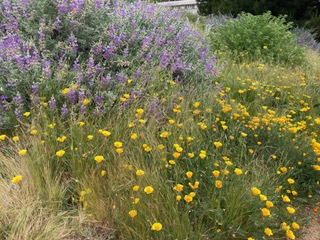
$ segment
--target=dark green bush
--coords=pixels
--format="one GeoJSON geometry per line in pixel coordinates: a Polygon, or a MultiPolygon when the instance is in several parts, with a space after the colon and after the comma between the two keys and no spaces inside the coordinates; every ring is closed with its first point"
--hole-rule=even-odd
{"type": "Polygon", "coordinates": [[[227,20],[224,24],[214,28],[212,28],[211,39],[212,48],[215,50],[221,50],[229,53],[236,58],[252,61],[261,60],[265,62],[274,63],[299,64],[304,63],[304,57],[303,48],[297,45],[297,36],[288,31],[292,27],[292,23],[287,23],[284,17],[273,17],[270,12],[268,12],[261,15],[255,16],[248,13],[241,13],[238,18],[232,18],[227,20]]]}
{"type": "Polygon", "coordinates": [[[289,1],[269,0],[270,1],[261,0],[197,0],[199,12],[201,15],[220,14],[230,14],[236,15],[242,12],[246,12],[250,13],[254,15],[258,15],[262,14],[267,11],[271,11],[272,15],[276,16],[287,15],[289,20],[301,27],[306,27],[310,29],[316,29],[315,33],[317,34],[317,40],[320,41],[320,30],[319,28],[320,24],[319,19],[320,5],[320,1],[314,0],[295,0],[289,1]]]}

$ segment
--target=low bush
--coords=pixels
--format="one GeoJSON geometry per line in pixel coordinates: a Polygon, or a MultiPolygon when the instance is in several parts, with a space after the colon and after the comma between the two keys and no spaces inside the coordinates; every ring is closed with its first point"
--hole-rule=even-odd
{"type": "Polygon", "coordinates": [[[286,23],[285,18],[272,16],[270,12],[264,13],[266,14],[255,16],[248,13],[243,13],[236,19],[232,18],[228,19],[224,24],[212,29],[211,40],[212,48],[217,51],[228,51],[233,57],[241,60],[245,59],[251,61],[259,60],[271,63],[300,64],[305,62],[303,48],[297,45],[297,37],[289,31],[292,25],[291,23],[286,23]]]}

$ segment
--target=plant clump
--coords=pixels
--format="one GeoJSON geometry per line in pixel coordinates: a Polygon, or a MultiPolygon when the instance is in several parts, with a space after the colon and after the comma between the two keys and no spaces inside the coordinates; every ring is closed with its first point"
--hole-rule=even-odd
{"type": "Polygon", "coordinates": [[[249,13],[242,13],[236,18],[230,18],[223,24],[218,25],[218,27],[212,28],[211,39],[212,48],[217,51],[224,51],[229,52],[231,56],[239,60],[255,61],[259,60],[270,63],[295,65],[305,63],[305,60],[303,48],[297,44],[297,36],[289,31],[293,23],[286,23],[285,17],[273,17],[270,12],[267,12],[262,15],[255,16],[249,13]]]}

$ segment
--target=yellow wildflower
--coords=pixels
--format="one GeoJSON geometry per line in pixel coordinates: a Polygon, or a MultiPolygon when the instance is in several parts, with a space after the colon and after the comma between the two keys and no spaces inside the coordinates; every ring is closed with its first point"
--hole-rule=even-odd
{"type": "Polygon", "coordinates": [[[234,171],[237,176],[242,174],[242,170],[238,168],[234,168],[236,169],[234,171]]]}
{"type": "Polygon", "coordinates": [[[142,170],[140,169],[136,171],[136,175],[139,176],[145,175],[143,174],[146,173],[142,170]]]}
{"type": "Polygon", "coordinates": [[[218,180],[216,180],[215,184],[216,188],[220,189],[221,187],[222,189],[222,181],[218,180]]]}
{"type": "Polygon", "coordinates": [[[58,141],[62,143],[68,138],[65,136],[60,136],[62,137],[58,137],[57,140],[58,141]]]}
{"type": "Polygon", "coordinates": [[[122,142],[116,141],[115,143],[114,141],[114,146],[117,148],[121,148],[123,146],[122,142]]]}
{"type": "Polygon", "coordinates": [[[174,189],[174,190],[178,192],[182,192],[184,187],[182,184],[178,184],[172,188],[174,189]]]}
{"type": "Polygon", "coordinates": [[[248,136],[247,135],[246,133],[242,132],[241,131],[241,136],[244,137],[248,136]]]}
{"type": "Polygon", "coordinates": [[[290,198],[289,197],[285,195],[286,196],[282,196],[282,198],[283,202],[287,203],[291,202],[290,198]]]}
{"type": "Polygon", "coordinates": [[[270,216],[270,210],[266,208],[262,208],[261,210],[262,214],[264,217],[269,216],[270,216]]]}
{"type": "Polygon", "coordinates": [[[166,147],[162,144],[159,144],[158,147],[159,150],[161,150],[165,148],[166,147]]]}
{"type": "Polygon", "coordinates": [[[36,129],[32,129],[30,132],[31,135],[36,135],[37,134],[37,130],[36,129]]]}
{"type": "Polygon", "coordinates": [[[187,179],[188,177],[189,179],[192,178],[193,174],[191,171],[190,171],[186,172],[187,179]]]}
{"type": "Polygon", "coordinates": [[[129,214],[131,218],[133,218],[137,215],[137,211],[136,210],[133,210],[129,211],[128,215],[129,214]]]}
{"type": "Polygon", "coordinates": [[[105,136],[107,137],[111,135],[111,132],[105,130],[104,129],[101,133],[105,136]]]}
{"type": "Polygon", "coordinates": [[[162,224],[158,222],[157,222],[153,224],[151,228],[151,230],[156,231],[160,231],[162,228],[162,224]]]}
{"type": "Polygon", "coordinates": [[[15,136],[11,139],[15,142],[19,141],[19,137],[17,136],[15,136]]]}
{"type": "Polygon", "coordinates": [[[171,134],[169,132],[165,131],[166,132],[162,132],[160,135],[161,138],[166,138],[171,134]]]}
{"type": "Polygon", "coordinates": [[[174,152],[173,155],[174,158],[176,159],[180,157],[181,153],[178,152],[174,152]]]}
{"type": "Polygon", "coordinates": [[[282,222],[281,225],[282,230],[289,230],[290,229],[290,225],[289,227],[286,222],[282,222]]]}
{"type": "Polygon", "coordinates": [[[173,125],[175,122],[175,120],[171,119],[167,121],[170,123],[168,124],[173,125]]]}
{"type": "Polygon", "coordinates": [[[287,212],[290,214],[294,214],[295,213],[295,209],[291,207],[287,207],[287,212]]]}
{"type": "Polygon", "coordinates": [[[290,178],[287,180],[289,184],[293,184],[295,181],[292,179],[290,178]]]}
{"type": "Polygon", "coordinates": [[[67,95],[70,91],[70,89],[69,88],[65,88],[61,91],[63,95],[67,95]]]}
{"type": "Polygon", "coordinates": [[[290,239],[295,239],[295,235],[294,235],[293,231],[289,230],[286,231],[286,236],[290,239]]]}
{"type": "Polygon", "coordinates": [[[206,151],[202,150],[201,151],[199,155],[200,158],[202,159],[206,158],[206,151]]]}
{"type": "Polygon", "coordinates": [[[29,117],[30,116],[30,112],[26,112],[23,114],[25,117],[29,117]]]}
{"type": "Polygon", "coordinates": [[[88,105],[90,102],[90,100],[86,98],[83,100],[83,105],[88,105]]]}
{"type": "Polygon", "coordinates": [[[217,149],[221,147],[222,145],[222,143],[220,142],[215,142],[213,143],[214,145],[217,149]]]}
{"type": "Polygon", "coordinates": [[[94,160],[99,163],[100,163],[104,160],[104,156],[100,155],[98,155],[94,157],[94,160]]]}
{"type": "Polygon", "coordinates": [[[269,228],[265,228],[264,233],[268,236],[272,236],[273,234],[272,230],[269,228]]]}
{"type": "Polygon", "coordinates": [[[147,194],[151,194],[154,190],[152,186],[148,186],[144,188],[144,192],[147,194]]]}
{"type": "Polygon", "coordinates": [[[187,203],[192,202],[193,198],[193,197],[189,195],[185,195],[184,198],[184,199],[187,203]]]}
{"type": "Polygon", "coordinates": [[[65,154],[65,151],[64,150],[60,150],[56,152],[56,156],[61,157],[65,154]]]}
{"type": "Polygon", "coordinates": [[[26,149],[23,149],[19,151],[18,154],[22,156],[26,155],[27,151],[26,149]]]}
{"type": "Polygon", "coordinates": [[[273,203],[270,201],[266,201],[266,206],[267,208],[271,208],[274,207],[273,203]]]}
{"type": "Polygon", "coordinates": [[[132,133],[134,134],[131,134],[130,138],[133,140],[135,140],[139,137],[138,136],[136,133],[132,133]]]}
{"type": "Polygon", "coordinates": [[[265,195],[261,194],[260,193],[259,197],[261,201],[266,201],[267,199],[267,197],[265,195]]]}
{"type": "Polygon", "coordinates": [[[220,171],[216,170],[215,170],[211,172],[213,173],[211,174],[213,174],[215,178],[218,178],[220,174],[220,171]]]}
{"type": "Polygon", "coordinates": [[[23,178],[22,175],[18,175],[14,177],[11,179],[12,184],[13,183],[19,183],[22,179],[23,178]]]}
{"type": "Polygon", "coordinates": [[[189,186],[194,189],[198,188],[199,185],[199,181],[197,181],[193,184],[189,182],[189,186]]]}
{"type": "Polygon", "coordinates": [[[252,189],[251,188],[252,194],[256,196],[256,195],[260,195],[261,192],[258,188],[254,187],[252,189]]]}
{"type": "Polygon", "coordinates": [[[123,148],[117,148],[116,151],[118,154],[122,154],[123,152],[123,148]]]}
{"type": "Polygon", "coordinates": [[[293,222],[292,224],[292,228],[295,229],[300,229],[299,223],[298,225],[296,222],[293,222]]]}

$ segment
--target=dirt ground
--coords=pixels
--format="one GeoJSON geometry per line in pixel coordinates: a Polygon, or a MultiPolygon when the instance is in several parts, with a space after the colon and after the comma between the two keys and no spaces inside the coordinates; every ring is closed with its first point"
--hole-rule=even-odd
{"type": "Polygon", "coordinates": [[[307,227],[303,229],[302,228],[303,234],[302,239],[300,240],[320,240],[320,211],[319,211],[315,213],[312,213],[312,219],[313,219],[311,224],[307,227]]]}

